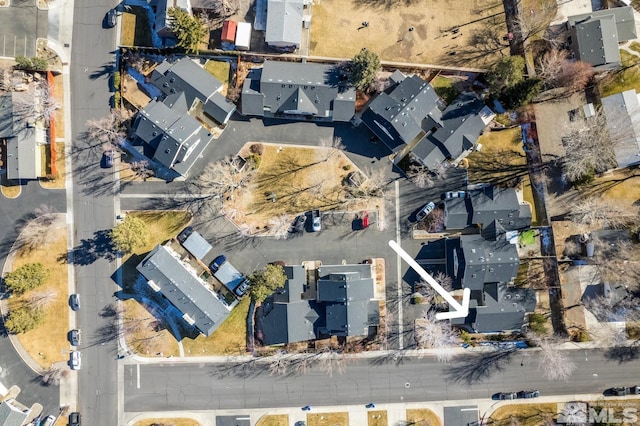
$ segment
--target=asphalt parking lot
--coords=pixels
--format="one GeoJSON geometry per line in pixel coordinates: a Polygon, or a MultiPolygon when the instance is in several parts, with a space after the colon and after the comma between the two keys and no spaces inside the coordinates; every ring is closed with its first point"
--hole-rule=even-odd
{"type": "Polygon", "coordinates": [[[0,7],[0,56],[5,57],[14,57],[19,56],[32,57],[36,56],[36,42],[37,38],[42,38],[46,39],[48,34],[48,11],[36,9],[36,0],[10,0],[10,7],[0,7]]]}

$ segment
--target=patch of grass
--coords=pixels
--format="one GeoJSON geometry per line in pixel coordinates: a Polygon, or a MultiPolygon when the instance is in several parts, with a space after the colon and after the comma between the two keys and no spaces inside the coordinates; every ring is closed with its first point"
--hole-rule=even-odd
{"type": "Polygon", "coordinates": [[[368,426],[388,426],[387,411],[381,410],[379,411],[368,411],[368,426]]]}
{"type": "Polygon", "coordinates": [[[335,413],[321,413],[307,414],[307,426],[349,426],[349,416],[348,412],[337,412],[335,413]]]}
{"type": "Polygon", "coordinates": [[[429,409],[406,409],[406,419],[408,423],[417,426],[441,426],[442,422],[435,412],[429,409]]]}
{"type": "Polygon", "coordinates": [[[557,413],[557,404],[553,403],[539,404],[513,404],[501,406],[491,414],[487,423],[496,426],[505,426],[513,424],[512,419],[517,419],[522,426],[536,426],[542,424],[546,418],[556,419],[557,413]]]}
{"type": "MultiPolygon", "coordinates": [[[[40,262],[50,272],[49,277],[43,286],[26,293],[23,297],[27,297],[34,292],[39,292],[46,288],[50,288],[56,292],[55,300],[45,309],[46,316],[43,324],[28,332],[18,335],[21,344],[37,363],[44,369],[49,368],[53,363],[68,360],[69,346],[67,339],[69,311],[68,300],[68,286],[67,267],[66,263],[58,261],[58,257],[66,257],[67,250],[66,227],[51,232],[48,238],[48,243],[31,251],[24,249],[19,250],[13,264],[13,271],[27,263],[40,262]]],[[[19,299],[11,298],[10,305],[19,299]]]]}
{"type": "Polygon", "coordinates": [[[19,181],[10,180],[6,178],[6,174],[2,174],[0,177],[0,192],[7,198],[15,198],[19,196],[21,192],[21,186],[19,181]]]}
{"type": "Polygon", "coordinates": [[[229,80],[230,72],[230,66],[229,62],[212,60],[207,60],[203,68],[224,84],[228,84],[229,80]]]}
{"type": "Polygon", "coordinates": [[[600,192],[604,198],[611,200],[611,202],[620,203],[630,206],[634,205],[640,197],[640,177],[629,177],[630,170],[617,170],[611,174],[595,180],[591,186],[594,190],[594,194],[600,192]],[[603,193],[598,190],[604,189],[603,193]]]}
{"type": "Polygon", "coordinates": [[[60,108],[56,112],[54,116],[56,133],[55,136],[57,138],[64,138],[65,123],[64,118],[64,96],[63,75],[59,74],[54,76],[54,93],[56,98],[60,104],[60,108]]]}
{"type": "Polygon", "coordinates": [[[146,224],[149,238],[146,246],[139,248],[134,251],[135,254],[145,254],[152,250],[156,245],[175,237],[178,233],[188,225],[191,221],[192,215],[187,211],[133,211],[126,213],[142,220],[146,224]]]}
{"type": "Polygon", "coordinates": [[[621,50],[620,52],[623,64],[622,68],[612,73],[605,78],[598,84],[599,96],[604,97],[630,89],[639,90],[640,88],[640,69],[638,63],[640,62],[640,58],[625,51],[621,50]]]}
{"type": "Polygon", "coordinates": [[[523,148],[520,126],[504,130],[488,132],[482,135],[477,141],[483,145],[481,151],[472,153],[467,157],[469,162],[469,182],[489,182],[499,186],[506,187],[513,186],[519,178],[523,179],[521,183],[524,201],[528,201],[532,208],[532,223],[537,224],[537,218],[526,158],[523,148]]]}
{"type": "Polygon", "coordinates": [[[177,342],[175,338],[168,330],[164,329],[158,331],[154,328],[157,320],[146,308],[134,299],[128,299],[123,302],[123,307],[126,314],[127,321],[135,321],[137,325],[133,333],[129,333],[125,336],[127,344],[133,351],[144,356],[161,356],[166,357],[179,355],[179,350],[177,342]]]}
{"type": "Polygon", "coordinates": [[[121,45],[126,46],[133,46],[135,38],[136,16],[135,14],[126,12],[121,13],[121,45]]]}
{"type": "Polygon", "coordinates": [[[151,30],[151,26],[145,8],[138,6],[131,6],[128,13],[123,13],[121,23],[122,21],[121,44],[124,46],[136,46],[153,47],[151,30]]]}
{"type": "MultiPolygon", "coordinates": [[[[66,187],[65,177],[66,179],[65,156],[65,146],[64,142],[56,142],[55,146],[56,148],[56,169],[57,173],[53,180],[40,180],[40,185],[46,189],[62,189],[66,187]]],[[[51,169],[50,166],[50,150],[48,145],[44,146],[46,150],[45,154],[47,169],[47,174],[50,174],[51,169]]]]}
{"type": "Polygon", "coordinates": [[[195,420],[186,418],[153,418],[137,421],[133,426],[151,426],[155,424],[171,426],[201,426],[201,424],[195,420]]]}
{"type": "Polygon", "coordinates": [[[525,246],[530,245],[535,243],[535,231],[530,229],[520,233],[519,236],[519,241],[521,246],[525,246]]]}
{"type": "Polygon", "coordinates": [[[266,415],[261,417],[256,424],[256,426],[289,426],[289,416],[286,414],[282,414],[278,415],[266,415]]]}
{"type": "Polygon", "coordinates": [[[629,45],[629,49],[630,49],[639,53],[640,53],[640,43],[634,41],[629,45]]]}
{"type": "Polygon", "coordinates": [[[232,311],[229,316],[211,336],[207,337],[203,335],[199,335],[196,339],[184,338],[182,342],[184,351],[186,356],[219,355],[246,355],[246,322],[250,300],[246,296],[232,311]]]}
{"type": "Polygon", "coordinates": [[[455,86],[455,84],[458,80],[455,78],[450,78],[439,76],[434,77],[430,82],[437,94],[448,104],[449,104],[459,96],[460,92],[455,86]]]}

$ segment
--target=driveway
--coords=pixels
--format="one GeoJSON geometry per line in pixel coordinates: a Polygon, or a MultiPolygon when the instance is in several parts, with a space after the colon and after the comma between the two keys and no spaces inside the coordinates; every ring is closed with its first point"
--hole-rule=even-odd
{"type": "Polygon", "coordinates": [[[36,56],[36,38],[42,38],[46,39],[48,34],[48,11],[36,9],[36,0],[10,0],[10,7],[0,7],[0,56],[7,57],[14,57],[19,56],[32,57],[36,56]]]}

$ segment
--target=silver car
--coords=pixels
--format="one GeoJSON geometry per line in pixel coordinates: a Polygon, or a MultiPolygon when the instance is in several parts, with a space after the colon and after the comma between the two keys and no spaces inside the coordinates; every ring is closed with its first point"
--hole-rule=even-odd
{"type": "Polygon", "coordinates": [[[416,214],[416,220],[419,221],[423,220],[430,213],[434,210],[436,206],[434,202],[429,202],[420,209],[416,214]]]}

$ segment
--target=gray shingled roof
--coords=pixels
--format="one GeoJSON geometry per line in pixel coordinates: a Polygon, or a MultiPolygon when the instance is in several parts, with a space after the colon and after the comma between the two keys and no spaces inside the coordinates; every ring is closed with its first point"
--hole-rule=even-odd
{"type": "Polygon", "coordinates": [[[203,111],[220,124],[226,124],[236,108],[235,104],[229,100],[223,95],[218,92],[212,96],[210,100],[203,105],[203,111]]]}
{"type": "Polygon", "coordinates": [[[301,294],[303,293],[306,282],[306,271],[303,266],[299,265],[292,266],[288,265],[283,268],[287,279],[284,286],[276,291],[273,295],[274,302],[279,303],[286,303],[301,301],[301,294]]]}
{"type": "Polygon", "coordinates": [[[199,99],[204,103],[222,88],[222,83],[204,69],[198,64],[188,57],[184,57],[171,64],[165,61],[155,68],[151,75],[151,83],[153,84],[166,95],[182,92],[185,93],[187,104],[190,108],[195,99],[199,99]]]}
{"type": "Polygon", "coordinates": [[[607,67],[607,64],[620,65],[621,60],[618,43],[637,38],[632,6],[626,7],[616,7],[568,17],[567,25],[571,29],[575,39],[571,46],[577,58],[598,67],[607,67]]]}
{"type": "Polygon", "coordinates": [[[263,333],[262,342],[266,345],[274,345],[298,342],[316,339],[318,329],[324,327],[324,309],[314,301],[310,300],[302,300],[297,302],[285,303],[274,303],[271,309],[262,319],[262,327],[263,333]]]}
{"type": "Polygon", "coordinates": [[[304,116],[331,121],[348,121],[352,118],[355,111],[356,94],[354,89],[345,85],[340,79],[339,73],[334,65],[269,61],[265,61],[262,71],[252,71],[244,81],[242,95],[242,113],[246,115],[253,115],[269,117],[283,117],[304,116]]]}
{"type": "Polygon", "coordinates": [[[148,281],[152,281],[155,285],[159,287],[162,294],[179,310],[184,314],[188,314],[202,334],[209,336],[228,317],[230,311],[206,285],[203,281],[191,273],[179,259],[173,255],[168,247],[157,245],[136,268],[148,281]]]}
{"type": "Polygon", "coordinates": [[[21,426],[28,417],[28,413],[23,412],[9,403],[5,401],[0,403],[0,426],[21,426]]]}
{"type": "Polygon", "coordinates": [[[485,240],[481,235],[462,235],[460,239],[460,246],[457,252],[458,261],[463,275],[455,277],[461,280],[461,286],[476,290],[482,289],[485,283],[494,282],[509,282],[514,279],[517,273],[519,264],[519,258],[516,246],[508,243],[503,237],[495,241],[485,240]]]}
{"type": "Polygon", "coordinates": [[[33,95],[28,92],[13,92],[0,96],[0,138],[5,138],[7,143],[6,170],[7,178],[12,180],[25,179],[37,179],[40,175],[40,153],[36,145],[36,132],[35,125],[28,119],[20,117],[14,113],[14,104],[33,102],[33,95]]]}
{"type": "Polygon", "coordinates": [[[212,249],[212,247],[199,233],[194,231],[190,234],[182,244],[196,259],[202,260],[212,249]]]}
{"type": "Polygon", "coordinates": [[[268,0],[267,9],[267,17],[265,39],[266,44],[281,46],[288,45],[299,47],[301,42],[302,34],[303,0],[268,0]]]}
{"type": "Polygon", "coordinates": [[[640,103],[636,91],[633,89],[609,96],[601,98],[602,106],[602,110],[606,118],[606,124],[611,140],[614,141],[613,148],[618,166],[623,168],[635,165],[640,163],[640,103]]]}
{"type": "Polygon", "coordinates": [[[466,198],[454,198],[444,201],[444,213],[445,211],[444,225],[445,229],[463,229],[472,224],[471,217],[472,217],[471,212],[472,212],[470,199],[465,197],[466,198]]]}
{"type": "Polygon", "coordinates": [[[487,225],[495,220],[499,223],[507,230],[514,230],[528,228],[531,223],[531,211],[528,204],[520,204],[514,188],[501,188],[490,186],[481,190],[471,192],[470,196],[472,208],[472,223],[487,225]]]}

